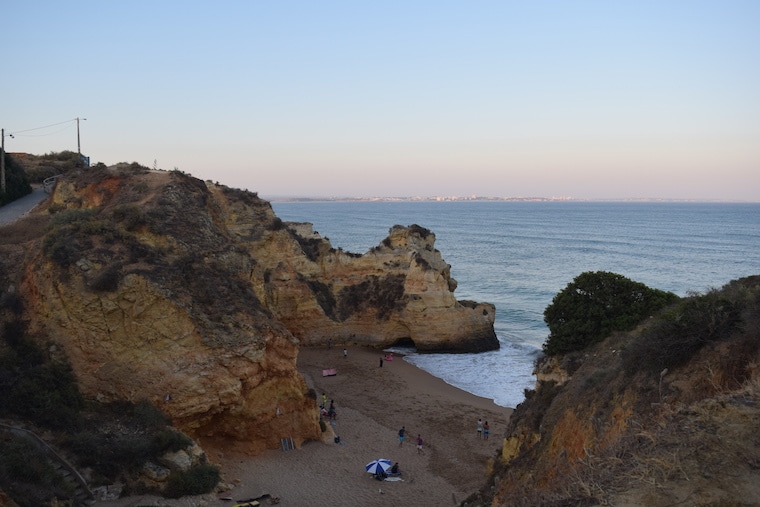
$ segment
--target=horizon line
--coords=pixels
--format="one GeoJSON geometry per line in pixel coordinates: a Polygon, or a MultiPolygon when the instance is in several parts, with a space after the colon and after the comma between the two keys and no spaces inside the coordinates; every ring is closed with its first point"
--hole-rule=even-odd
{"type": "Polygon", "coordinates": [[[760,200],[751,200],[716,198],[679,198],[645,197],[593,198],[580,198],[568,196],[553,196],[549,197],[531,196],[498,197],[478,196],[374,196],[370,197],[340,196],[289,196],[285,195],[269,196],[259,195],[264,199],[274,202],[443,202],[468,201],[525,202],[647,202],[680,203],[735,203],[758,204],[760,200]]]}

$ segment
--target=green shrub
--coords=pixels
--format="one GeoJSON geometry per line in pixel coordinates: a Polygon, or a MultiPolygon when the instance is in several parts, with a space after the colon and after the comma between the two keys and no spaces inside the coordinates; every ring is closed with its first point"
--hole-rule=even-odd
{"type": "Polygon", "coordinates": [[[723,292],[714,290],[702,295],[693,295],[680,301],[677,305],[665,312],[636,339],[623,350],[624,371],[629,374],[645,369],[655,373],[684,364],[700,349],[706,344],[728,338],[744,328],[742,315],[747,315],[745,301],[730,298],[723,292]]]}
{"type": "Polygon", "coordinates": [[[379,319],[388,318],[393,311],[401,308],[404,302],[404,292],[405,274],[389,275],[382,278],[374,275],[369,276],[364,282],[345,287],[338,293],[338,317],[343,322],[354,313],[370,309],[375,309],[379,319]]]}
{"type": "Polygon", "coordinates": [[[123,471],[134,471],[140,468],[146,461],[152,457],[152,439],[149,434],[139,433],[126,435],[105,433],[98,428],[95,428],[72,434],[66,443],[67,448],[77,455],[81,466],[89,467],[99,474],[114,481],[123,471]]]}
{"type": "Polygon", "coordinates": [[[125,402],[118,402],[104,405],[94,404],[89,413],[85,429],[70,435],[65,444],[70,451],[79,457],[79,465],[92,468],[99,476],[112,480],[125,472],[133,472],[140,469],[146,461],[156,458],[168,452],[174,452],[187,447],[193,443],[187,436],[167,426],[169,422],[167,416],[148,401],[144,400],[136,404],[125,402]]]}
{"type": "Polygon", "coordinates": [[[67,267],[77,262],[81,256],[82,252],[91,248],[92,244],[90,238],[85,238],[81,239],[76,237],[77,232],[77,228],[70,226],[64,226],[47,234],[43,241],[42,249],[44,254],[59,266],[63,267],[67,267]]]}
{"type": "Polygon", "coordinates": [[[14,160],[14,158],[6,153],[4,153],[5,161],[5,192],[0,191],[0,206],[4,205],[31,193],[32,189],[25,172],[14,160]]]}
{"type": "Polygon", "coordinates": [[[667,305],[679,300],[675,294],[649,288],[645,285],[631,280],[619,274],[598,271],[582,273],[554,297],[552,303],[544,310],[544,320],[551,331],[543,346],[543,351],[548,355],[562,354],[583,349],[604,339],[614,331],[627,331],[632,329],[642,321],[667,305]]]}
{"type": "Polygon", "coordinates": [[[286,227],[285,226],[284,222],[278,217],[276,217],[268,224],[267,229],[271,231],[277,231],[282,230],[286,227]]]}
{"type": "Polygon", "coordinates": [[[9,435],[0,440],[0,490],[4,490],[20,507],[37,507],[41,505],[53,505],[49,502],[56,497],[60,500],[73,498],[74,490],[53,467],[44,453],[27,439],[20,437],[9,435]]]}
{"type": "Polygon", "coordinates": [[[146,220],[140,207],[134,204],[128,204],[115,207],[112,212],[112,216],[114,220],[122,224],[125,230],[129,231],[133,231],[146,224],[146,220]]]}
{"type": "MultiPolygon", "coordinates": [[[[245,190],[223,186],[222,189],[223,194],[230,200],[237,200],[247,205],[252,206],[260,204],[262,201],[258,199],[258,195],[256,192],[252,192],[245,190]]],[[[219,186],[218,182],[216,186],[219,186]]]]}
{"type": "Polygon", "coordinates": [[[80,410],[83,404],[83,400],[79,392],[73,373],[68,365],[55,362],[49,362],[45,364],[25,369],[16,378],[8,392],[4,393],[7,409],[20,417],[29,419],[42,426],[55,429],[68,430],[78,427],[81,423],[80,410]]]}
{"type": "Polygon", "coordinates": [[[321,247],[325,244],[323,239],[317,238],[306,238],[292,231],[291,230],[291,235],[299,244],[303,252],[309,260],[316,262],[320,255],[321,247]]]}
{"type": "Polygon", "coordinates": [[[78,153],[71,151],[66,150],[59,152],[51,152],[40,156],[32,155],[25,155],[22,161],[26,173],[31,183],[42,183],[46,178],[62,174],[67,174],[84,167],[84,163],[78,153]]]}
{"type": "Polygon", "coordinates": [[[42,349],[31,339],[27,336],[24,324],[18,321],[13,321],[6,324],[3,330],[3,338],[7,346],[0,349],[0,404],[5,413],[28,419],[38,425],[48,428],[70,430],[78,427],[81,423],[80,410],[84,404],[74,376],[68,364],[50,360],[42,349]]]}
{"type": "Polygon", "coordinates": [[[199,465],[184,472],[175,472],[170,475],[167,484],[164,495],[169,498],[179,498],[183,496],[205,494],[213,491],[220,479],[220,472],[217,467],[210,465],[199,465]]]}
{"type": "Polygon", "coordinates": [[[152,451],[154,455],[162,455],[171,452],[176,452],[188,448],[193,444],[193,440],[186,435],[180,432],[170,428],[165,428],[154,435],[152,443],[152,451]]]}
{"type": "Polygon", "coordinates": [[[171,423],[170,420],[162,411],[149,401],[144,399],[135,404],[131,411],[137,422],[145,428],[161,428],[171,423]]]}

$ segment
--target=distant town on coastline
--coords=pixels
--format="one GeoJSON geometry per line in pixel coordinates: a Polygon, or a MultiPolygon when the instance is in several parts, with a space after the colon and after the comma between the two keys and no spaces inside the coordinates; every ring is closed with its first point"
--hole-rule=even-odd
{"type": "Polygon", "coordinates": [[[273,202],[443,202],[447,201],[490,202],[567,202],[571,201],[582,202],[727,202],[719,199],[683,199],[661,198],[618,198],[598,199],[576,198],[569,196],[535,197],[488,197],[472,195],[473,196],[419,196],[397,197],[306,197],[284,196],[261,196],[266,199],[273,202]]]}

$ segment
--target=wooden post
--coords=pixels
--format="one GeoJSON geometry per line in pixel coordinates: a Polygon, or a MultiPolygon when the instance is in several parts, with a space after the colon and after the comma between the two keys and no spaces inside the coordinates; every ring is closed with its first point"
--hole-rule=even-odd
{"type": "Polygon", "coordinates": [[[4,127],[1,131],[0,136],[2,139],[0,142],[0,191],[4,194],[6,190],[5,164],[4,136],[4,127]]]}

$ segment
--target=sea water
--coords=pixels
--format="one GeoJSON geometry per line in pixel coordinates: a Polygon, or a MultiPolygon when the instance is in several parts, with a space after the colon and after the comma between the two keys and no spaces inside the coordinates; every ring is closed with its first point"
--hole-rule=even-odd
{"type": "Polygon", "coordinates": [[[719,288],[734,279],[760,273],[760,204],[742,203],[507,201],[468,201],[276,202],[271,202],[276,214],[285,221],[308,222],[336,248],[362,254],[381,243],[393,225],[421,225],[436,234],[436,245],[458,283],[456,299],[489,302],[496,306],[495,330],[501,346],[500,350],[477,354],[410,354],[404,359],[462,389],[493,400],[497,405],[514,407],[524,399],[524,390],[534,388],[533,365],[549,332],[542,315],[554,296],[578,275],[587,271],[610,271],[651,287],[684,296],[719,288]]]}

